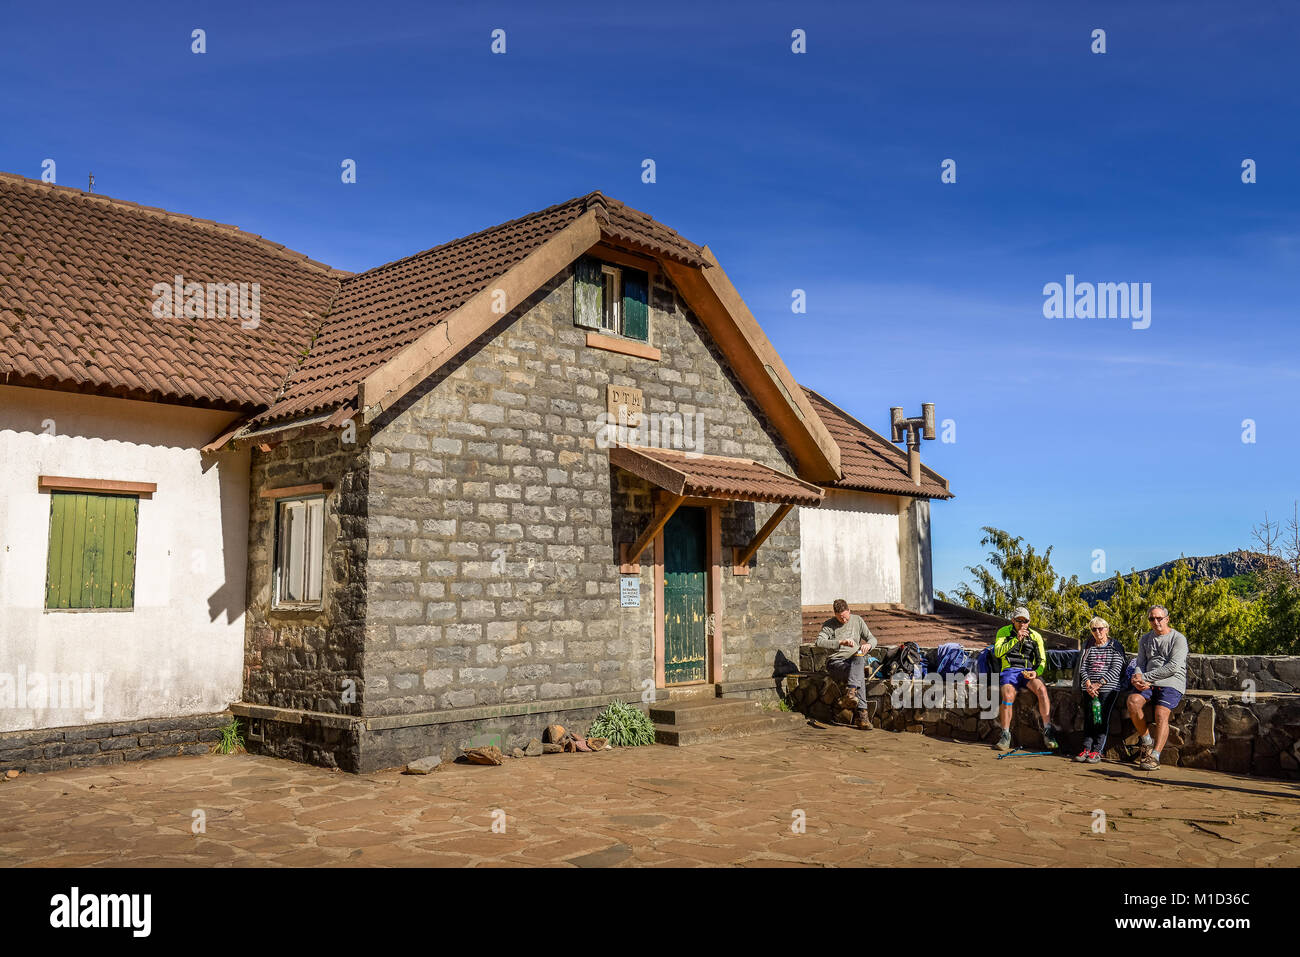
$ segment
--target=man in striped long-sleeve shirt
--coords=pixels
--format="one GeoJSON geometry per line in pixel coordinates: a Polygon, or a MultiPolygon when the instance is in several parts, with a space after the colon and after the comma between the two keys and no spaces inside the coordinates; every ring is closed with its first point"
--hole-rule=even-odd
{"type": "Polygon", "coordinates": [[[1117,698],[1127,656],[1117,642],[1110,639],[1108,622],[1096,616],[1089,623],[1091,639],[1082,651],[1076,671],[1076,685],[1081,693],[1084,722],[1083,750],[1073,759],[1078,762],[1098,763],[1105,749],[1112,708],[1117,698]],[[1096,698],[1100,704],[1100,718],[1094,722],[1092,702],[1096,698]]]}

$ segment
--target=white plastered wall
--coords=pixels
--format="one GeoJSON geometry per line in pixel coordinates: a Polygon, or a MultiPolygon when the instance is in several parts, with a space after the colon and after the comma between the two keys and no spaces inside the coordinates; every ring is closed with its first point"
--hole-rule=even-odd
{"type": "Polygon", "coordinates": [[[802,605],[824,605],[842,597],[851,604],[901,602],[902,582],[899,544],[900,528],[900,509],[909,500],[894,496],[828,489],[824,502],[818,508],[800,508],[802,605]]]}
{"type": "Polygon", "coordinates": [[[230,413],[0,385],[0,732],[216,712],[239,698],[242,684],[248,519],[248,455],[243,451],[204,457],[198,450],[234,419],[230,413]],[[37,490],[40,475],[157,483],[156,494],[139,502],[134,609],[120,611],[57,612],[44,610],[51,494],[37,490]],[[66,676],[53,707],[32,707],[31,695],[39,696],[36,675],[49,687],[66,676]],[[73,692],[67,676],[76,675],[82,699],[65,708],[73,692]]]}

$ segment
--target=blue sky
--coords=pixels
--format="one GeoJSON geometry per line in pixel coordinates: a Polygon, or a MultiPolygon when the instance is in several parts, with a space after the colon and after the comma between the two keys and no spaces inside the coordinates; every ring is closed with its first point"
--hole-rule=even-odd
{"type": "Polygon", "coordinates": [[[916,415],[923,400],[955,424],[955,443],[927,442],[922,458],[949,478],[958,497],[933,509],[936,585],[949,589],[982,557],[979,526],[998,525],[1054,551],[1058,570],[1092,580],[1093,549],[1105,549],[1108,571],[1249,545],[1251,525],[1300,498],[1300,365],[1296,322],[1300,291],[1300,9],[1294,3],[745,3],[693,3],[83,4],[4,4],[0,45],[0,169],[35,177],[52,157],[62,184],[82,186],[93,170],[97,192],[238,225],[341,268],[364,269],[598,187],[712,248],[795,375],[882,432],[892,404],[916,415]],[[1044,319],[1042,287],[1072,274],[1080,281],[1152,283],[1151,328],[1116,319],[1044,319]],[[340,183],[342,159],[357,160],[358,183],[340,183]],[[207,54],[190,53],[192,29],[207,31],[207,54]],[[792,289],[807,290],[808,313],[791,313],[792,289]],[[1257,161],[1258,183],[1241,183],[1242,159],[1257,161]],[[939,182],[943,159],[957,161],[957,183],[939,182]],[[494,28],[506,30],[506,55],[489,52],[494,28]],[[790,52],[794,28],[807,31],[807,54],[790,52]],[[657,183],[641,183],[642,159],[656,160],[657,183]],[[1106,54],[1090,53],[1094,28],[1106,30],[1106,54]],[[1242,420],[1255,420],[1257,442],[1242,443],[1242,420]]]}

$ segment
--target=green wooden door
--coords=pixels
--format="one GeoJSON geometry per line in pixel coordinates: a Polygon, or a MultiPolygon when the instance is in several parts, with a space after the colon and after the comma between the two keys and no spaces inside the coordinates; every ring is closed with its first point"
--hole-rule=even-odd
{"type": "Polygon", "coordinates": [[[707,680],[707,611],[706,590],[707,564],[706,541],[706,513],[704,509],[687,507],[677,509],[664,528],[664,665],[665,683],[669,685],[707,680]]]}

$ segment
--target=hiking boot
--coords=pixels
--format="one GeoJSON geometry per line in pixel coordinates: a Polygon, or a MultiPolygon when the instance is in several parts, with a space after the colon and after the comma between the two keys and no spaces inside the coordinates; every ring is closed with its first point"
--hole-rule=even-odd
{"type": "Polygon", "coordinates": [[[859,712],[854,722],[853,727],[860,730],[874,730],[868,715],[866,712],[859,712]]]}
{"type": "Polygon", "coordinates": [[[1137,760],[1138,766],[1142,765],[1151,759],[1153,748],[1153,742],[1149,743],[1142,743],[1139,739],[1139,747],[1137,760]]]}
{"type": "Polygon", "coordinates": [[[1010,751],[1012,747],[1011,735],[1009,730],[1002,730],[992,747],[993,750],[1002,751],[1010,751]]]}
{"type": "Polygon", "coordinates": [[[1139,760],[1137,767],[1142,770],[1150,771],[1159,769],[1160,763],[1150,752],[1147,755],[1139,760]]]}
{"type": "Polygon", "coordinates": [[[1042,735],[1045,747],[1050,750],[1055,750],[1059,748],[1059,743],[1056,738],[1052,726],[1049,724],[1044,727],[1042,735]]]}
{"type": "Polygon", "coordinates": [[[1087,763],[1093,764],[1098,763],[1102,760],[1100,752],[1095,751],[1089,751],[1086,757],[1087,763]]]}
{"type": "Polygon", "coordinates": [[[1075,762],[1082,763],[1088,759],[1090,752],[1085,749],[1076,755],[1073,759],[1075,762]]]}

